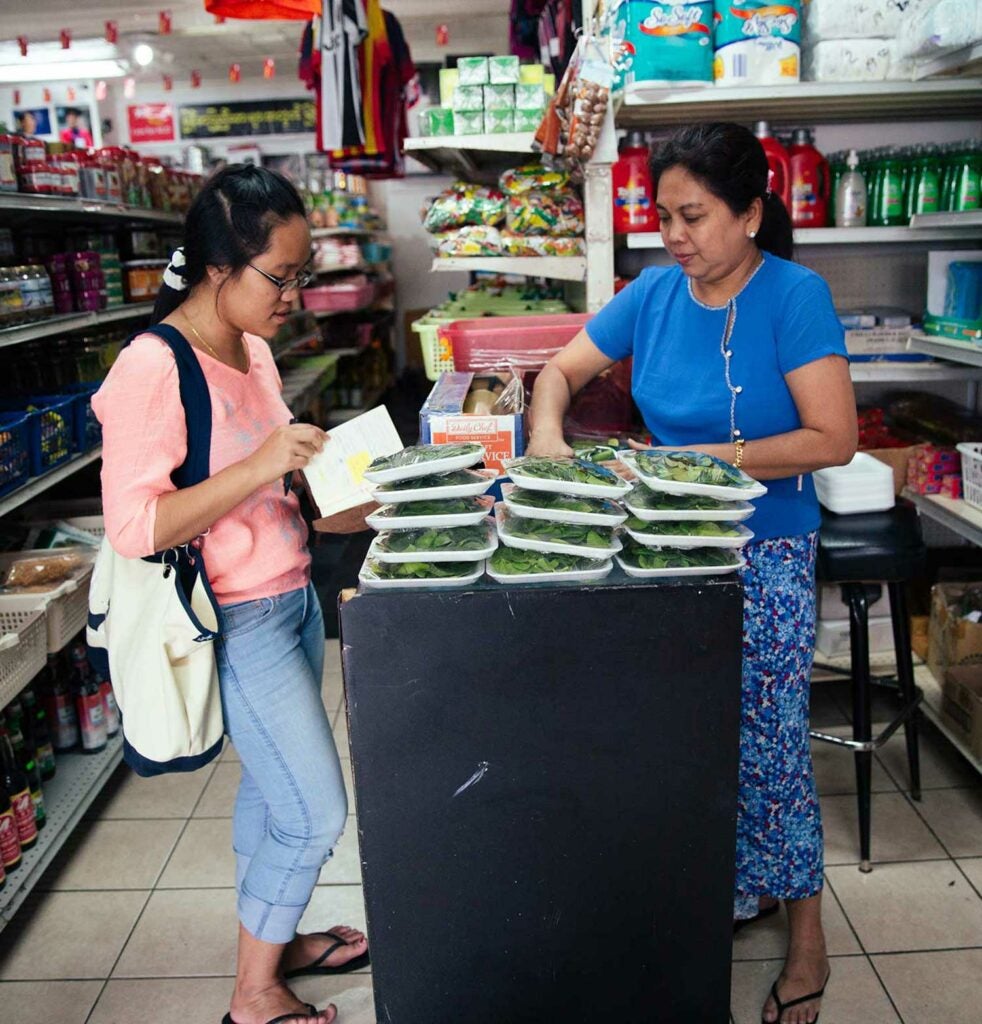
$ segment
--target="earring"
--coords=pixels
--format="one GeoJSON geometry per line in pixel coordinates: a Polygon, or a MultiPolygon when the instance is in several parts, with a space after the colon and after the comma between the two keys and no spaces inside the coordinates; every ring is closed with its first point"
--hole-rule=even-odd
{"type": "Polygon", "coordinates": [[[750,231],[747,236],[751,239],[755,239],[757,232],[755,231],[750,231]]]}

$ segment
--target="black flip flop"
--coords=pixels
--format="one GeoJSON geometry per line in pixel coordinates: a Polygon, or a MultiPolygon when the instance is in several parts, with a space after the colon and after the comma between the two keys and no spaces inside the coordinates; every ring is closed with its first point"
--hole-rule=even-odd
{"type": "Polygon", "coordinates": [[[288,980],[296,977],[312,975],[322,976],[327,975],[342,975],[359,970],[370,965],[370,956],[368,951],[361,955],[337,967],[326,966],[325,962],[334,951],[350,944],[335,933],[329,931],[321,934],[336,941],[312,963],[304,967],[295,969],[284,973],[284,978],[288,980]]]}
{"type": "MultiPolygon", "coordinates": [[[[778,1018],[776,1024],[781,1024],[781,1019],[785,1010],[810,1001],[823,998],[830,977],[831,971],[829,970],[824,983],[819,991],[791,1000],[786,1003],[782,1003],[777,991],[777,980],[772,984],[770,993],[776,1004],[778,1009],[778,1018]]],[[[818,1013],[811,1024],[817,1024],[819,1017],[818,1013]]],[[[762,1015],[762,1024],[769,1024],[769,1022],[765,1022],[762,1015]]]]}
{"type": "Polygon", "coordinates": [[[759,911],[757,914],[749,918],[737,920],[733,921],[733,934],[735,934],[747,926],[760,921],[777,913],[780,908],[780,902],[777,902],[771,906],[759,911]]]}
{"type": "MultiPolygon", "coordinates": [[[[305,1004],[307,1013],[291,1013],[278,1016],[266,1022],[266,1024],[281,1024],[286,1021],[291,1021],[304,1018],[313,1019],[318,1016],[318,1012],[312,1004],[305,1004]]],[[[236,1024],[230,1013],[223,1017],[222,1024],[236,1024]]]]}

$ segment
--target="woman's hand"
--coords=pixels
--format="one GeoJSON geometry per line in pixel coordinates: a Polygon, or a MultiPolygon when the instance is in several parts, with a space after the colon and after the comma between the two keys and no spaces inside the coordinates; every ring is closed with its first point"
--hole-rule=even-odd
{"type": "Polygon", "coordinates": [[[558,457],[572,457],[574,453],[573,449],[566,443],[561,433],[556,434],[532,431],[526,453],[530,456],[553,458],[558,457]]]}
{"type": "Polygon", "coordinates": [[[246,460],[255,474],[260,486],[275,482],[290,473],[305,468],[312,458],[322,450],[329,436],[318,427],[306,424],[293,424],[279,427],[271,433],[261,447],[246,460]]]}

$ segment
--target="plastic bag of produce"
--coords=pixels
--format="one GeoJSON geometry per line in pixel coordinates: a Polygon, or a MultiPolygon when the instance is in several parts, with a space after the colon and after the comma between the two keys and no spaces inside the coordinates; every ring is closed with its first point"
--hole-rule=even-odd
{"type": "Polygon", "coordinates": [[[577,195],[570,190],[552,192],[532,191],[519,195],[509,196],[507,202],[506,220],[508,232],[526,235],[573,236],[584,234],[585,229],[585,218],[583,204],[577,195]]]}
{"type": "Polygon", "coordinates": [[[540,164],[529,164],[503,172],[499,181],[499,188],[507,195],[521,195],[531,191],[550,191],[564,188],[568,182],[568,176],[565,171],[549,169],[540,164]]]}
{"type": "Polygon", "coordinates": [[[498,228],[482,225],[475,225],[461,228],[447,233],[439,245],[438,254],[445,257],[498,256],[503,254],[502,240],[498,228]]]}
{"type": "Polygon", "coordinates": [[[469,225],[494,225],[502,223],[505,213],[505,196],[497,190],[476,185],[458,182],[432,200],[423,210],[423,226],[428,232],[435,233],[469,225]]]}

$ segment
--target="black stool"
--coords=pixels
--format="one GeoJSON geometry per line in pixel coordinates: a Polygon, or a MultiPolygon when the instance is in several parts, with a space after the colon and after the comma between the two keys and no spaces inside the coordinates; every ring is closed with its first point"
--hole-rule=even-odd
{"type": "Polygon", "coordinates": [[[923,695],[915,685],[904,583],[923,572],[927,554],[915,508],[901,500],[889,511],[838,516],[823,509],[817,561],[817,582],[840,585],[850,616],[851,672],[827,666],[814,667],[852,678],[853,740],[848,740],[813,730],[810,736],[854,751],[857,781],[861,860],[860,871],[870,872],[871,796],[872,755],[903,723],[905,730],[911,797],[921,799],[918,740],[918,709],[923,695]],[[886,583],[889,593],[897,670],[895,676],[871,676],[869,660],[868,608],[880,596],[880,583],[886,583]],[[897,692],[901,706],[895,718],[876,737],[872,736],[872,685],[884,686],[897,692]]]}

